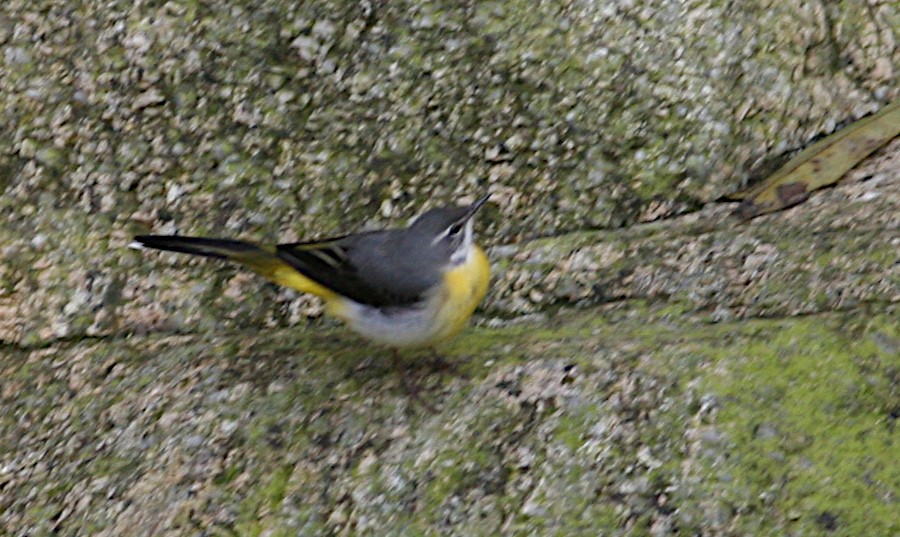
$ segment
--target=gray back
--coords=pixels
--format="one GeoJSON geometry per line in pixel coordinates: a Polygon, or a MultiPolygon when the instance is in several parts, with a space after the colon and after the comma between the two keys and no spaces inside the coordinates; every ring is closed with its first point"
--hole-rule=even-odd
{"type": "Polygon", "coordinates": [[[421,301],[429,290],[440,283],[443,272],[449,266],[452,247],[447,241],[435,241],[436,237],[467,214],[470,209],[463,207],[451,207],[431,210],[421,216],[409,228],[378,231],[345,236],[318,242],[282,244],[277,247],[277,254],[294,268],[312,280],[359,303],[382,308],[405,306],[421,301]]]}

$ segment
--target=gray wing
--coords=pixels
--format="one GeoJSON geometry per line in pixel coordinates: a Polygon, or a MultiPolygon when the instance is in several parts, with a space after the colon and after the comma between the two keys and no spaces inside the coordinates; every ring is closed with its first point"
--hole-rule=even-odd
{"type": "Polygon", "coordinates": [[[429,289],[440,281],[441,272],[422,257],[429,257],[428,251],[420,256],[408,247],[402,230],[386,230],[333,238],[321,241],[284,244],[278,245],[276,252],[280,258],[302,274],[319,284],[359,303],[380,308],[385,308],[410,305],[422,300],[429,289]]]}

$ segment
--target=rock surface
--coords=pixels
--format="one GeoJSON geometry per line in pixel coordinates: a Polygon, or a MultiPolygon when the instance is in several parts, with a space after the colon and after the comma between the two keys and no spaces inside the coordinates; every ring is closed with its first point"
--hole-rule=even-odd
{"type": "Polygon", "coordinates": [[[898,533],[897,417],[900,413],[900,140],[873,155],[839,184],[786,211],[742,223],[719,198],[773,167],[775,158],[898,97],[900,11],[890,2],[774,3],[595,2],[268,2],[261,6],[231,3],[7,0],[0,8],[0,259],[0,533],[12,535],[762,535],[889,535],[898,533]],[[494,285],[474,326],[441,351],[460,371],[439,373],[415,352],[405,357],[436,415],[409,398],[384,353],[319,317],[320,304],[219,263],[125,249],[134,232],[201,234],[288,241],[404,222],[426,206],[467,199],[487,191],[494,200],[477,222],[495,267],[494,285]]]}

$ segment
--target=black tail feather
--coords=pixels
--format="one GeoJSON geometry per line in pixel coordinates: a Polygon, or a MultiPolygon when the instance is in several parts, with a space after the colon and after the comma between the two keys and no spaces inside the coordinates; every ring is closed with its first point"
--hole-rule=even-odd
{"type": "Polygon", "coordinates": [[[263,250],[259,246],[243,241],[223,239],[176,236],[150,235],[138,235],[133,239],[142,246],[155,249],[184,253],[222,259],[231,259],[238,258],[248,254],[259,253],[263,250]]]}

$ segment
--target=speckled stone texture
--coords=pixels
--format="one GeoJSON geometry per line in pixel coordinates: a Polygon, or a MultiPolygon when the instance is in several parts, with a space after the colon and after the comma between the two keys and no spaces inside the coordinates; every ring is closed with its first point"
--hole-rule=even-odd
{"type": "Polygon", "coordinates": [[[900,8],[891,1],[777,2],[652,1],[492,2],[368,1],[260,2],[6,0],[0,3],[0,516],[0,535],[45,535],[889,535],[899,533],[896,459],[900,341],[900,140],[877,152],[839,184],[786,211],[742,223],[720,199],[773,169],[790,151],[898,98],[900,8]],[[493,197],[476,224],[496,268],[492,289],[472,328],[441,350],[460,370],[438,372],[412,352],[408,368],[439,413],[431,414],[407,395],[385,355],[320,317],[321,304],[221,263],[125,249],[133,233],[183,233],[285,242],[405,223],[425,208],[487,193],[493,197]]]}

